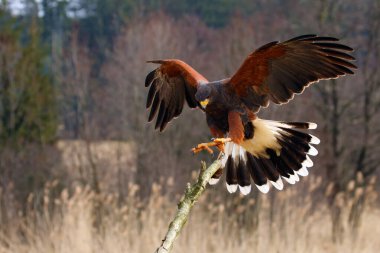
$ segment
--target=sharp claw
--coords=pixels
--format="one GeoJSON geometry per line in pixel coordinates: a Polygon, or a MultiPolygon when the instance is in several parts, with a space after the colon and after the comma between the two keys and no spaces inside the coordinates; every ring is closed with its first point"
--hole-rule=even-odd
{"type": "Polygon", "coordinates": [[[193,156],[194,155],[200,152],[201,150],[202,152],[202,148],[198,147],[195,147],[190,150],[193,152],[193,156]]]}
{"type": "Polygon", "coordinates": [[[208,143],[203,143],[199,144],[195,147],[190,150],[194,153],[192,154],[196,154],[202,151],[202,150],[206,150],[208,153],[212,154],[215,152],[210,148],[212,147],[216,147],[221,151],[223,152],[225,143],[231,141],[231,139],[227,138],[212,138],[213,141],[208,143]]]}
{"type": "Polygon", "coordinates": [[[207,146],[204,148],[211,154],[213,154],[214,153],[212,149],[207,146]]]}

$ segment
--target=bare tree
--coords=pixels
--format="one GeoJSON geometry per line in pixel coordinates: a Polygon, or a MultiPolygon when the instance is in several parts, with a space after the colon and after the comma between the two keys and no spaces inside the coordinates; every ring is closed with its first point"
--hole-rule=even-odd
{"type": "MultiPolygon", "coordinates": [[[[316,106],[321,116],[327,119],[323,131],[327,138],[326,154],[326,172],[327,178],[331,183],[328,188],[333,227],[333,240],[340,241],[343,237],[344,230],[342,224],[342,205],[340,205],[340,197],[350,181],[356,180],[356,187],[365,187],[365,181],[358,183],[357,178],[357,173],[365,173],[367,179],[375,172],[376,166],[368,162],[372,155],[366,153],[371,147],[369,136],[373,139],[377,139],[379,133],[373,120],[376,114],[375,110],[378,97],[378,83],[371,81],[377,78],[373,75],[374,71],[368,66],[377,61],[378,47],[378,26],[375,13],[377,9],[375,1],[368,1],[366,6],[368,15],[364,16],[357,16],[346,14],[346,8],[364,8],[352,2],[321,0],[316,13],[319,21],[319,29],[325,33],[339,34],[348,40],[355,38],[354,47],[359,49],[356,54],[358,59],[359,69],[354,77],[347,79],[333,80],[327,85],[318,85],[316,89],[321,101],[316,106]],[[371,23],[368,37],[356,35],[363,29],[361,24],[371,23]],[[367,50],[359,46],[362,42],[367,45],[367,50]]],[[[350,219],[354,228],[358,226],[363,198],[359,198],[351,210],[350,219]]]]}

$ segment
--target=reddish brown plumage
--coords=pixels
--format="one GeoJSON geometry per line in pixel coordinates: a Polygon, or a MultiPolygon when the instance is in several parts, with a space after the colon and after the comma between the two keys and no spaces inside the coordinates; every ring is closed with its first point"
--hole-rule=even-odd
{"type": "MultiPolygon", "coordinates": [[[[281,176],[291,183],[295,183],[297,174],[307,176],[307,167],[313,164],[307,155],[317,155],[316,150],[309,144],[319,144],[318,138],[293,129],[293,128],[314,129],[316,124],[293,122],[282,122],[268,121],[257,119],[256,114],[262,107],[267,107],[270,101],[277,104],[284,104],[293,98],[295,94],[299,94],[312,83],[325,79],[337,78],[346,74],[352,74],[356,66],[349,61],[355,60],[353,56],[348,53],[353,50],[349,47],[338,43],[336,38],[313,35],[302,35],[280,43],[272,42],[261,47],[249,55],[237,71],[231,78],[210,82],[204,77],[183,61],[173,59],[150,61],[161,65],[146,76],[145,83],[146,87],[150,86],[147,98],[146,108],[150,108],[149,122],[157,115],[155,127],[162,131],[171,120],[180,115],[186,100],[190,108],[199,108],[206,113],[206,119],[212,135],[217,139],[212,142],[198,145],[193,151],[198,152],[204,149],[212,153],[211,147],[216,147],[224,153],[221,159],[225,170],[227,187],[231,193],[239,189],[244,195],[250,191],[251,177],[261,191],[266,192],[270,189],[267,184],[268,179],[278,190],[283,188],[281,176]],[[230,141],[236,144],[231,145],[230,141]]],[[[222,172],[222,167],[213,176],[212,184],[216,183],[222,172]]],[[[192,122],[192,127],[197,127],[196,122],[192,122]]]]}
{"type": "Polygon", "coordinates": [[[146,87],[150,86],[147,100],[146,107],[151,109],[148,120],[151,121],[157,116],[155,128],[163,131],[168,123],[175,117],[179,116],[183,109],[184,102],[186,101],[190,108],[194,108],[198,106],[198,103],[195,99],[195,94],[200,83],[208,83],[207,79],[200,74],[187,64],[182,61],[173,59],[166,60],[161,60],[147,61],[151,63],[162,64],[158,68],[149,73],[146,78],[145,83],[146,87]]]}
{"type": "Polygon", "coordinates": [[[254,130],[250,122],[256,118],[256,114],[260,108],[268,106],[270,101],[280,105],[286,103],[296,95],[302,93],[307,86],[322,79],[331,79],[347,74],[352,74],[356,66],[350,62],[355,58],[348,53],[353,50],[347,46],[338,43],[338,39],[330,37],[322,37],[315,35],[303,35],[280,43],[272,42],[261,47],[249,55],[234,75],[230,78],[209,83],[207,79],[183,61],[175,59],[157,60],[148,62],[161,64],[158,68],[148,74],[145,81],[146,87],[150,86],[147,101],[147,108],[151,108],[149,122],[157,115],[156,125],[161,131],[166,127],[167,123],[181,114],[185,100],[191,108],[199,107],[206,112],[208,124],[211,128],[211,132],[214,137],[222,137],[228,135],[237,143],[241,143],[244,138],[252,138],[254,130]],[[202,107],[200,102],[204,102],[202,107]]]}
{"type": "Polygon", "coordinates": [[[224,137],[224,132],[220,130],[219,129],[214,127],[210,127],[210,131],[213,137],[217,138],[221,138],[224,137]]]}
{"type": "Polygon", "coordinates": [[[233,142],[240,144],[244,139],[244,127],[239,113],[235,111],[230,111],[228,114],[229,135],[233,142]]]}
{"type": "Polygon", "coordinates": [[[158,70],[163,75],[165,75],[169,77],[169,78],[173,78],[181,76],[185,79],[188,84],[194,87],[197,87],[199,83],[204,83],[208,82],[208,80],[198,72],[186,63],[180,60],[174,59],[165,59],[167,60],[163,60],[149,61],[148,62],[161,64],[161,65],[158,70]]]}
{"type": "Polygon", "coordinates": [[[279,44],[281,45],[276,45],[266,50],[262,49],[262,50],[259,49],[248,56],[241,66],[233,76],[230,81],[230,84],[234,85],[236,92],[241,96],[245,96],[247,92],[247,87],[254,86],[255,90],[261,95],[267,91],[262,91],[263,87],[262,86],[269,73],[269,61],[280,57],[284,55],[286,51],[286,46],[279,44]]]}
{"type": "Polygon", "coordinates": [[[255,113],[249,110],[248,110],[247,114],[249,119],[251,120],[251,121],[256,119],[257,117],[255,113]]]}
{"type": "MultiPolygon", "coordinates": [[[[345,53],[353,50],[349,47],[341,44],[335,43],[338,39],[330,37],[319,37],[315,35],[303,35],[281,43],[273,42],[266,44],[249,55],[239,69],[232,77],[229,83],[233,91],[241,97],[249,97],[252,102],[254,95],[266,96],[275,103],[280,104],[286,103],[293,98],[294,94],[300,94],[309,84],[322,79],[336,78],[346,74],[352,74],[356,66],[346,60],[353,60],[353,57],[345,53]]],[[[257,101],[259,106],[268,106],[267,101],[257,101]]]]}

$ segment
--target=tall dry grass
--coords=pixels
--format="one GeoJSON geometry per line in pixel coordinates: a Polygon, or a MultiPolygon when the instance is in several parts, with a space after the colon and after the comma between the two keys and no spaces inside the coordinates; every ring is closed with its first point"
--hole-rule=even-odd
{"type": "MultiPolygon", "coordinates": [[[[223,185],[213,188],[209,188],[196,206],[183,233],[175,244],[174,252],[318,252],[377,252],[380,248],[380,210],[376,208],[376,192],[373,187],[374,180],[365,188],[356,186],[356,181],[351,183],[334,205],[341,205],[343,212],[343,238],[341,242],[333,243],[331,239],[331,228],[330,209],[326,200],[328,193],[322,191],[321,179],[312,176],[294,186],[287,185],[284,191],[264,195],[256,193],[245,197],[237,195],[227,195],[223,185]],[[357,232],[353,233],[348,220],[352,206],[359,197],[364,197],[361,222],[357,232]]],[[[97,194],[88,187],[78,187],[60,190],[57,181],[47,183],[42,196],[30,195],[26,204],[27,208],[23,210],[14,205],[0,193],[1,212],[0,253],[11,253],[78,252],[82,253],[113,252],[154,252],[165,233],[170,220],[176,209],[175,204],[179,197],[165,194],[164,188],[169,187],[173,184],[172,179],[165,183],[152,185],[152,193],[149,199],[141,200],[138,196],[138,185],[128,185],[128,196],[121,200],[117,194],[97,194]]]]}

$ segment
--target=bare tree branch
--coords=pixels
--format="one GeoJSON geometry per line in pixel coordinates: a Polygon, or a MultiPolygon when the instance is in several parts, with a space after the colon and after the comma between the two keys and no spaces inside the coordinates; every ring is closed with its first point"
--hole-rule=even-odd
{"type": "Polygon", "coordinates": [[[188,183],[186,191],[178,204],[178,209],[176,213],[175,217],[171,223],[170,223],[168,231],[161,245],[155,252],[158,253],[169,253],[173,246],[175,240],[182,230],[183,227],[187,221],[191,210],[196,201],[197,201],[204,191],[209,180],[220,167],[221,165],[220,159],[216,159],[206,170],[206,163],[202,161],[201,170],[197,180],[191,187],[188,183]]]}

